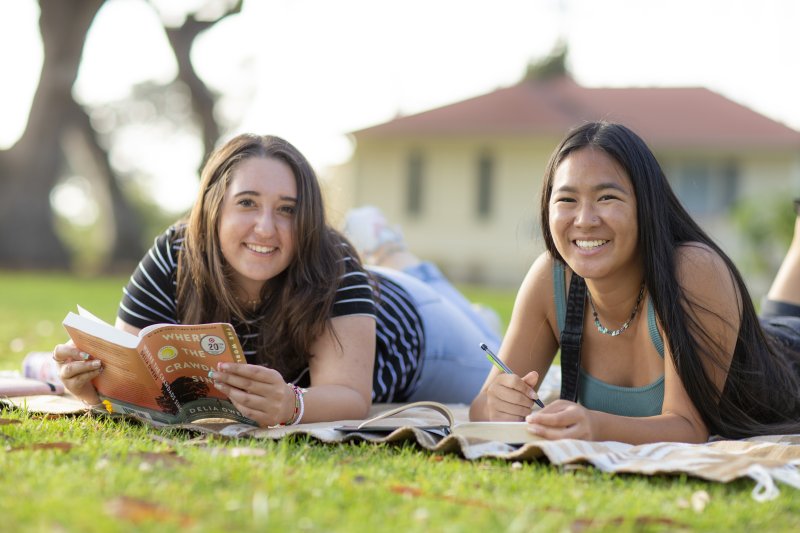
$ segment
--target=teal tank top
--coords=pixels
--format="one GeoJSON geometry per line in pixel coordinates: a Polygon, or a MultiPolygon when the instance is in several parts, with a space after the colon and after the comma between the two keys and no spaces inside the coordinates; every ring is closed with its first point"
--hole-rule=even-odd
{"type": "MultiPolygon", "coordinates": [[[[601,411],[616,415],[641,417],[661,414],[664,394],[664,376],[649,384],[641,387],[625,387],[609,384],[590,375],[581,366],[578,387],[578,402],[589,409],[601,411]]],[[[553,268],[554,292],[558,330],[560,334],[563,329],[566,315],[566,280],[564,264],[559,261],[554,261],[553,268]]],[[[648,327],[651,339],[660,356],[664,358],[664,344],[656,324],[656,317],[651,301],[648,297],[647,312],[648,327]]]]}

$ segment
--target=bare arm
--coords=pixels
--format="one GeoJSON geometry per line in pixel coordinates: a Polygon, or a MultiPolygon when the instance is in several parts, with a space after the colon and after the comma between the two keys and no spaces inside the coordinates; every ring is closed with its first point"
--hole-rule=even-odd
{"type": "MultiPolygon", "coordinates": [[[[331,329],[321,336],[312,344],[311,351],[313,355],[309,365],[311,386],[304,395],[304,409],[303,422],[314,422],[345,419],[361,419],[367,415],[371,402],[372,380],[375,352],[375,318],[353,315],[334,318],[330,321],[331,329]]],[[[242,364],[223,364],[219,372],[214,372],[215,387],[227,394],[239,411],[264,427],[284,423],[291,418],[294,411],[295,397],[294,391],[275,370],[256,365],[242,364]]]]}
{"type": "MultiPolygon", "coordinates": [[[[725,383],[737,340],[740,323],[741,296],[724,261],[710,249],[698,245],[680,247],[677,256],[677,278],[690,302],[697,304],[683,309],[699,323],[700,329],[709,336],[697,338],[697,353],[708,377],[720,395],[725,383]]],[[[682,432],[697,441],[705,441],[708,437],[708,430],[679,377],[667,342],[665,357],[665,395],[661,416],[670,416],[682,421],[682,432]]]]}
{"type": "Polygon", "coordinates": [[[311,387],[306,395],[307,422],[346,419],[360,419],[367,416],[372,400],[372,382],[375,353],[375,319],[365,316],[346,316],[332,319],[332,324],[339,342],[329,333],[318,339],[313,348],[315,355],[309,366],[311,377],[311,387]]]}
{"type": "Polygon", "coordinates": [[[534,262],[518,292],[509,327],[498,356],[514,371],[515,375],[508,375],[493,367],[480,392],[471,405],[469,417],[473,420],[520,420],[531,411],[539,378],[547,371],[558,348],[558,341],[554,334],[555,308],[553,298],[552,258],[545,252],[534,262]]]}

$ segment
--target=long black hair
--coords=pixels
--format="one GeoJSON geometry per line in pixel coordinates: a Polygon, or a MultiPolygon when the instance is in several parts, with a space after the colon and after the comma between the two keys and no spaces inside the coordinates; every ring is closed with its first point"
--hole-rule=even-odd
{"type": "Polygon", "coordinates": [[[563,261],[555,245],[549,226],[549,207],[555,170],[568,155],[581,148],[590,147],[601,150],[617,162],[630,178],[637,201],[638,243],[644,269],[644,281],[664,331],[677,372],[689,396],[711,433],[737,438],[756,435],[800,432],[800,378],[790,362],[773,347],[764,332],[745,284],[734,263],[688,214],[674,193],[661,167],[646,143],[626,126],[602,121],[587,123],[570,131],[553,153],[546,168],[541,197],[541,226],[546,249],[555,259],[563,261]],[[736,347],[732,359],[719,342],[710,337],[687,309],[708,311],[702,304],[687,297],[677,280],[675,263],[677,246],[698,244],[707,246],[722,258],[740,295],[740,322],[736,347]],[[723,391],[715,386],[704,363],[710,363],[729,372],[723,391]]]}

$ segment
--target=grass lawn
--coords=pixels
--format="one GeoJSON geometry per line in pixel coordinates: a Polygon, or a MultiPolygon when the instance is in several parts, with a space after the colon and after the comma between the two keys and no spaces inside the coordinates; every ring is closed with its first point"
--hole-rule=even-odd
{"type": "MultiPolygon", "coordinates": [[[[745,479],[725,485],[680,477],[611,476],[589,468],[560,469],[541,462],[515,463],[493,460],[469,462],[454,456],[438,456],[409,445],[324,445],[306,437],[278,441],[199,439],[183,432],[157,431],[133,423],[88,417],[46,419],[15,411],[0,412],[0,531],[263,531],[267,530],[334,531],[605,531],[745,530],[796,531],[800,526],[800,491],[783,486],[778,500],[759,504],[749,496],[754,483],[745,479]],[[693,496],[705,490],[710,498],[704,508],[692,508],[693,496]]],[[[65,339],[60,320],[78,303],[110,322],[113,318],[123,279],[77,279],[64,276],[0,273],[0,370],[18,369],[27,351],[48,350],[65,339]]],[[[506,322],[514,293],[467,288],[470,297],[496,307],[506,322]]]]}

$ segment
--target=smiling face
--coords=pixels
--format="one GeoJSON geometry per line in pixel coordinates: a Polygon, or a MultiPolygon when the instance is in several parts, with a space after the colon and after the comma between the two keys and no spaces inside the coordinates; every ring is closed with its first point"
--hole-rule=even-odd
{"type": "Polygon", "coordinates": [[[232,272],[232,280],[240,298],[251,299],[258,298],[264,283],[285,271],[295,257],[296,243],[294,232],[294,219],[297,202],[297,187],[295,177],[287,164],[277,158],[251,157],[237,164],[233,171],[221,204],[218,227],[218,234],[221,251],[232,272]]]}
{"type": "Polygon", "coordinates": [[[558,166],[553,177],[552,192],[549,203],[549,228],[558,251],[570,268],[584,278],[596,280],[614,276],[632,276],[641,277],[641,261],[638,251],[638,232],[636,199],[631,181],[627,174],[613,159],[600,149],[585,147],[570,153],[558,166]]]}

